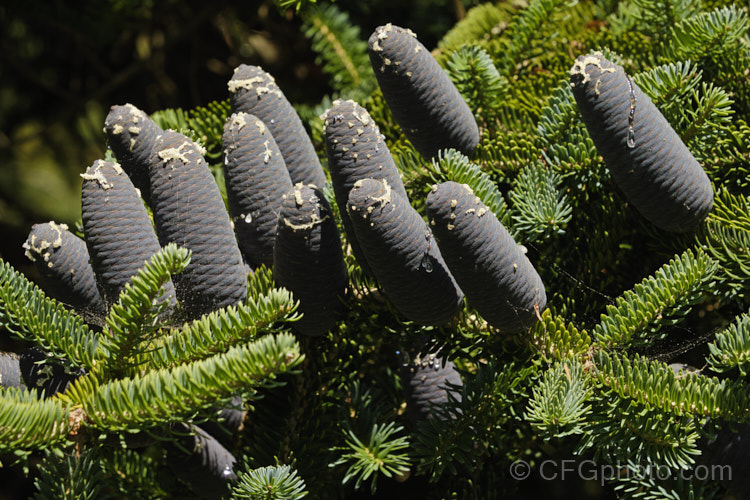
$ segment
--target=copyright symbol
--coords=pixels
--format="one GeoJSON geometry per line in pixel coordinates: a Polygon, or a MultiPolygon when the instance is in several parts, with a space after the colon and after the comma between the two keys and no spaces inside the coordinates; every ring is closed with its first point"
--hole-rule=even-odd
{"type": "Polygon", "coordinates": [[[518,480],[524,480],[528,478],[531,472],[531,468],[528,462],[521,460],[515,460],[511,465],[509,469],[510,475],[513,479],[518,480]]]}

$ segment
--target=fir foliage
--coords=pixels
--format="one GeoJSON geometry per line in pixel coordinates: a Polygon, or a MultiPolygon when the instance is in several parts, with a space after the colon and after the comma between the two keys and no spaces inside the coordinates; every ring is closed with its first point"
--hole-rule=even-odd
{"type": "Polygon", "coordinates": [[[238,480],[233,489],[232,498],[255,500],[299,500],[307,495],[305,483],[303,479],[297,475],[297,471],[286,465],[264,467],[243,471],[238,474],[238,480]]]}
{"type": "Polygon", "coordinates": [[[301,360],[299,348],[291,334],[282,333],[275,336],[266,336],[254,342],[229,348],[226,352],[197,361],[168,368],[150,371],[142,375],[114,380],[103,380],[94,371],[80,378],[69,387],[62,399],[80,405],[87,415],[87,419],[94,427],[116,431],[145,429],[160,424],[181,422],[199,410],[208,408],[220,400],[226,400],[239,391],[252,392],[252,388],[263,385],[273,385],[272,377],[293,369],[301,360]]]}
{"type": "Polygon", "coordinates": [[[583,372],[583,365],[577,360],[562,360],[546,370],[539,385],[534,388],[528,404],[526,418],[534,429],[538,431],[542,438],[556,437],[560,438],[572,434],[582,434],[585,430],[584,421],[587,413],[591,411],[590,405],[586,401],[590,395],[591,391],[583,372]]]}
{"type": "Polygon", "coordinates": [[[159,317],[165,313],[170,304],[165,298],[163,286],[170,280],[172,275],[181,272],[189,263],[190,252],[173,244],[169,244],[149,259],[145,264],[124,288],[117,303],[113,304],[106,319],[107,330],[101,347],[108,355],[102,359],[106,367],[114,373],[121,374],[125,372],[131,359],[140,354],[139,347],[155,336],[159,323],[159,317]]]}
{"type": "Polygon", "coordinates": [[[81,317],[66,309],[63,305],[48,297],[35,285],[0,258],[0,324],[18,338],[35,342],[59,359],[65,359],[78,366],[91,367],[95,365],[102,352],[99,348],[99,338],[90,330],[81,317]]]}
{"type": "Polygon", "coordinates": [[[302,11],[303,31],[310,41],[312,49],[319,55],[317,61],[325,74],[329,76],[329,82],[336,96],[342,98],[359,100],[369,95],[377,86],[367,51],[367,43],[362,39],[359,28],[351,22],[347,13],[341,10],[335,4],[325,4],[317,8],[310,8],[302,11]]]}
{"type": "Polygon", "coordinates": [[[39,476],[34,483],[37,490],[33,496],[34,500],[95,500],[101,497],[101,482],[104,477],[98,461],[100,456],[93,450],[87,452],[81,456],[69,455],[58,458],[48,452],[39,471],[39,476]]]}
{"type": "Polygon", "coordinates": [[[561,176],[553,170],[537,162],[523,169],[516,179],[514,190],[510,192],[510,197],[513,207],[511,214],[514,229],[520,234],[521,240],[530,242],[547,239],[553,235],[564,233],[566,225],[570,221],[572,209],[568,204],[566,197],[561,191],[561,176]]]}
{"type": "Polygon", "coordinates": [[[699,300],[716,269],[716,262],[709,258],[703,251],[694,252],[687,250],[681,255],[675,258],[640,283],[617,299],[615,304],[607,306],[607,313],[603,314],[600,322],[592,331],[594,338],[600,343],[608,347],[625,347],[652,342],[660,337],[658,332],[661,327],[674,324],[689,311],[689,307],[699,300]]]}
{"type": "MultiPolygon", "coordinates": [[[[377,125],[402,175],[411,206],[423,213],[430,185],[451,180],[466,185],[525,246],[545,286],[548,306],[526,332],[503,336],[466,303],[441,327],[415,325],[395,311],[378,283],[365,275],[343,240],[349,282],[342,319],[325,336],[295,339],[288,331],[299,313],[293,296],[274,282],[271,271],[262,265],[248,279],[246,300],[182,324],[161,314],[160,285],[187,264],[187,252],[167,246],[141,271],[107,315],[102,333],[44,293],[4,262],[0,262],[0,326],[20,341],[37,343],[55,363],[82,374],[65,392],[42,398],[36,390],[0,389],[0,451],[22,460],[38,450],[49,450],[39,468],[39,498],[51,497],[60,485],[84,499],[101,482],[100,492],[121,496],[170,497],[184,493],[174,477],[163,473],[163,441],[135,450],[125,448],[139,435],[169,440],[170,424],[209,425],[236,394],[249,411],[241,429],[222,438],[226,447],[246,462],[232,493],[238,498],[343,498],[360,493],[380,493],[385,479],[394,488],[418,484],[427,498],[491,498],[503,496],[517,484],[507,475],[509,463],[522,457],[535,467],[547,456],[595,460],[616,470],[605,486],[622,498],[717,499],[725,484],[679,477],[696,469],[713,425],[747,421],[750,395],[746,379],[750,356],[750,95],[747,9],[728,0],[635,0],[628,2],[538,0],[477,4],[439,40],[433,54],[467,101],[482,130],[474,158],[445,149],[432,161],[423,161],[409,143],[375,83],[360,20],[364,7],[296,0],[279,0],[275,4],[292,19],[294,10],[332,92],[318,103],[297,105],[321,158],[324,154],[321,113],[338,97],[357,99],[377,125]],[[708,175],[715,193],[714,208],[694,231],[672,236],[650,227],[620,193],[582,121],[567,79],[574,58],[594,50],[623,67],[669,122],[708,175]],[[407,415],[398,356],[410,351],[418,337],[445,353],[461,373],[463,384],[426,420],[414,421],[407,415]],[[706,366],[698,371],[676,373],[663,359],[706,366]],[[646,466],[670,473],[670,480],[636,474],[646,466]]],[[[160,110],[152,116],[161,127],[175,129],[204,145],[215,175],[220,175],[223,125],[229,113],[229,101],[221,100],[190,110],[160,110]]],[[[342,209],[326,190],[340,233],[342,209]]],[[[397,19],[368,19],[372,25],[397,19]]]]}
{"type": "Polygon", "coordinates": [[[0,452],[16,452],[45,448],[61,443],[66,439],[71,421],[68,407],[59,401],[53,399],[39,400],[36,389],[0,388],[0,401],[2,408],[0,415],[0,452]]]}

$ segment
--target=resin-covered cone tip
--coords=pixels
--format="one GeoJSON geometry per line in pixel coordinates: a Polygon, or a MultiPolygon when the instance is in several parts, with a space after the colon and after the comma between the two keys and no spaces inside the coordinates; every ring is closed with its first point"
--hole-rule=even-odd
{"type": "Polygon", "coordinates": [[[148,174],[151,150],[157,138],[162,132],[161,128],[143,111],[131,104],[112,106],[105,120],[104,132],[107,136],[109,145],[121,165],[134,184],[141,192],[144,199],[148,202],[150,198],[150,190],[148,174]]]}
{"type": "Polygon", "coordinates": [[[48,294],[59,301],[72,307],[81,314],[101,314],[106,310],[98,289],[88,250],[84,240],[71,233],[66,225],[53,222],[34,225],[23,246],[26,255],[34,264],[41,276],[43,289],[48,294]]]}
{"type": "Polygon", "coordinates": [[[185,135],[172,131],[165,131],[154,146],[150,174],[152,189],[152,206],[157,235],[162,246],[170,242],[192,251],[190,263],[184,271],[173,278],[178,299],[190,319],[229,305],[234,305],[245,299],[247,294],[247,284],[244,264],[221,193],[199,147],[185,135]]]}
{"type": "Polygon", "coordinates": [[[336,324],[342,309],[347,277],[341,242],[332,210],[322,193],[313,186],[298,184],[285,195],[280,209],[274,249],[273,274],[276,284],[289,290],[300,303],[298,311],[304,314],[302,318],[290,325],[296,332],[313,336],[324,334],[336,324]]]}
{"type": "Polygon", "coordinates": [[[223,136],[225,181],[229,207],[240,248],[246,260],[255,268],[263,264],[270,268],[273,264],[273,249],[277,226],[277,219],[283,196],[292,189],[293,184],[278,146],[266,124],[256,116],[243,112],[236,112],[231,115],[225,124],[223,136]]]}
{"type": "Polygon", "coordinates": [[[713,203],[713,188],[707,175],[675,131],[649,98],[625,72],[622,67],[607,60],[601,53],[596,52],[577,58],[570,71],[570,81],[573,93],[590,136],[617,184],[630,202],[646,219],[663,230],[681,232],[694,230],[711,210],[713,203]]]}
{"type": "Polygon", "coordinates": [[[293,183],[312,184],[322,189],[325,185],[326,179],[313,145],[299,116],[284,95],[272,76],[259,67],[244,64],[237,67],[228,83],[230,102],[232,112],[244,112],[254,115],[266,124],[277,143],[293,183]]]}
{"type": "Polygon", "coordinates": [[[420,324],[441,325],[450,320],[462,304],[463,296],[445,264],[432,235],[421,216],[411,206],[407,199],[395,193],[385,181],[367,179],[356,182],[349,195],[347,209],[359,242],[368,262],[378,282],[395,307],[407,318],[420,324]]]}
{"type": "Polygon", "coordinates": [[[439,64],[411,30],[388,24],[375,29],[368,41],[370,60],[385,100],[394,117],[416,149],[427,159],[436,158],[441,149],[455,148],[468,156],[472,155],[479,141],[479,128],[468,105],[439,64]]]}
{"type": "MultiPolygon", "coordinates": [[[[81,211],[85,238],[100,291],[106,303],[111,305],[119,299],[119,295],[125,287],[151,257],[161,249],[159,242],[152,225],[151,220],[138,191],[118,163],[97,160],[82,175],[81,211]]],[[[163,288],[163,299],[174,307],[176,303],[174,288],[172,282],[168,281],[163,288]]]]}
{"type": "Polygon", "coordinates": [[[488,323],[504,333],[518,333],[524,331],[535,323],[539,314],[546,305],[546,294],[542,280],[529,260],[493,212],[488,209],[467,185],[450,181],[435,186],[427,196],[426,207],[431,229],[447,265],[469,302],[488,323]]]}
{"type": "Polygon", "coordinates": [[[342,208],[341,213],[342,222],[352,248],[352,252],[365,273],[372,276],[372,272],[361,249],[345,209],[349,193],[357,181],[368,178],[386,181],[392,190],[406,198],[407,194],[398,170],[378,126],[365,109],[352,100],[335,100],[332,106],[322,115],[329,171],[337,205],[342,208]]]}

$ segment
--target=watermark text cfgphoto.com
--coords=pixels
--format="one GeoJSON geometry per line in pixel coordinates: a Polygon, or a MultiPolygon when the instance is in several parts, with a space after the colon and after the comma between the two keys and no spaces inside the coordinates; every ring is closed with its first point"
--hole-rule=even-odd
{"type": "Polygon", "coordinates": [[[643,465],[633,464],[614,465],[610,464],[599,464],[592,460],[559,460],[547,460],[540,462],[534,470],[528,462],[522,460],[516,460],[510,465],[509,470],[511,477],[517,480],[524,480],[533,476],[549,481],[556,480],[579,479],[597,482],[602,485],[610,481],[616,480],[635,479],[641,480],[648,479],[663,480],[676,479],[721,480],[732,481],[732,467],[728,465],[697,465],[690,469],[676,470],[664,465],[650,464],[643,465]]]}

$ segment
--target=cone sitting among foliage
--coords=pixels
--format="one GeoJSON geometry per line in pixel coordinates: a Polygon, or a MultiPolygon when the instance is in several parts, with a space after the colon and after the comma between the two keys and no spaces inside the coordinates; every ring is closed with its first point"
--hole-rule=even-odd
{"type": "Polygon", "coordinates": [[[706,173],[658,109],[624,71],[622,67],[609,61],[599,52],[585,56],[579,56],[570,71],[570,79],[573,92],[590,135],[617,183],[628,199],[649,221],[664,230],[682,232],[694,230],[712,208],[713,188],[706,173]]]}
{"type": "MultiPolygon", "coordinates": [[[[81,208],[85,240],[101,294],[108,306],[116,302],[121,292],[147,260],[161,249],[150,219],[139,193],[118,163],[98,160],[82,174],[83,179],[81,202],[81,208]]],[[[163,299],[174,307],[175,303],[175,294],[173,285],[170,280],[165,286],[163,299]]]]}
{"type": "Polygon", "coordinates": [[[405,198],[393,191],[386,180],[365,179],[356,182],[350,193],[347,208],[358,240],[369,264],[379,283],[396,308],[407,318],[420,324],[439,325],[448,322],[457,311],[462,302],[463,295],[452,277],[426,224],[405,198]]]}
{"type": "Polygon", "coordinates": [[[167,446],[167,463],[170,468],[178,477],[189,485],[194,493],[205,499],[217,499],[224,498],[229,490],[229,484],[237,478],[233,470],[236,459],[232,454],[213,437],[197,426],[179,425],[178,433],[184,434],[179,438],[179,444],[170,442],[167,446]]]}
{"type": "MultiPolygon", "coordinates": [[[[414,153],[379,90],[356,95],[385,138],[405,182],[406,199],[385,179],[360,180],[334,214],[346,211],[377,280],[362,279],[362,263],[347,258],[349,284],[341,316],[326,333],[314,338],[291,334],[298,306],[293,294],[274,281],[271,269],[261,265],[248,281],[246,299],[178,325],[162,321],[152,308],[162,285],[192,264],[190,251],[170,243],[150,259],[109,310],[101,333],[88,327],[82,317],[49,298],[5,262],[0,262],[0,330],[14,341],[38,346],[49,361],[87,373],[51,398],[34,389],[0,388],[0,455],[39,477],[39,497],[52,497],[62,483],[79,497],[183,498],[197,493],[167,466],[166,442],[176,425],[196,426],[219,438],[209,422],[238,395],[248,412],[242,426],[220,444],[233,456],[237,497],[317,500],[367,495],[418,498],[489,498],[549,496],[554,484],[539,478],[556,462],[594,463],[613,472],[592,492],[592,482],[566,475],[564,486],[568,497],[717,500],[744,487],[707,476],[701,456],[720,468],[731,458],[734,476],[743,473],[742,455],[717,457],[702,436],[725,432],[730,443],[748,420],[750,353],[750,164],[748,11],[727,0],[706,2],[530,0],[521,4],[487,3],[474,7],[436,44],[450,77],[465,93],[483,128],[473,161],[454,151],[430,163],[414,153]],[[698,161],[715,189],[713,207],[695,229],[676,234],[649,223],[626,198],[582,119],[575,93],[589,87],[595,97],[596,78],[577,89],[570,86],[574,51],[600,47],[607,60],[622,64],[698,161]],[[493,275],[479,237],[468,231],[457,254],[477,278],[466,284],[467,307],[463,308],[439,228],[452,236],[461,227],[487,230],[489,210],[527,251],[546,293],[546,308],[520,293],[525,322],[515,335],[487,325],[497,306],[484,308],[472,290],[493,275]],[[422,336],[430,341],[421,351],[451,360],[461,379],[460,397],[428,381],[441,370],[424,373],[424,400],[439,399],[429,418],[415,421],[404,388],[423,379],[402,377],[395,352],[422,336]],[[433,233],[425,233],[431,186],[451,181],[472,187],[471,206],[459,206],[458,192],[439,205],[433,233]],[[530,478],[519,482],[510,474],[519,459],[529,464],[530,478]],[[162,438],[133,451],[130,434],[162,438]],[[700,371],[674,373],[671,361],[702,367],[700,371]],[[423,258],[438,249],[444,261],[423,258]]],[[[388,22],[376,5],[366,20],[342,12],[339,2],[323,8],[302,0],[290,5],[298,8],[316,55],[369,79],[359,68],[368,57],[367,42],[355,43],[357,27],[388,22]]],[[[226,101],[187,111],[164,110],[159,121],[206,143],[209,167],[221,182],[221,138],[230,107],[226,101]]],[[[321,154],[325,136],[319,114],[337,98],[352,98],[351,84],[334,85],[335,94],[315,102],[295,103],[321,154]]],[[[205,199],[184,193],[171,216],[184,219],[202,211],[205,199]]],[[[626,149],[632,102],[627,80],[619,80],[626,98],[616,133],[626,149]]],[[[195,154],[177,143],[167,155],[179,159],[163,166],[166,179],[179,186],[180,157],[195,154]]],[[[638,128],[644,101],[634,90],[633,137],[636,151],[648,130],[638,128]]],[[[601,96],[615,76],[590,63],[585,73],[599,71],[601,96]]],[[[439,6],[429,6],[431,34],[440,37],[439,6]]],[[[501,263],[520,247],[509,243],[505,252],[486,252],[501,263]]],[[[208,237],[217,252],[235,243],[208,237]]],[[[206,464],[189,479],[218,471],[206,464]]]]}
{"type": "Polygon", "coordinates": [[[118,161],[132,181],[136,188],[140,189],[142,197],[150,204],[149,162],[152,148],[157,138],[162,132],[161,128],[143,111],[131,104],[112,106],[106,118],[104,129],[108,139],[109,145],[118,161]]]}
{"type": "Polygon", "coordinates": [[[454,148],[468,156],[472,155],[479,141],[479,131],[476,121],[467,104],[436,60],[418,40],[412,31],[390,24],[377,28],[368,41],[370,59],[381,90],[391,111],[407,137],[425,159],[436,158],[440,149],[454,148]]]}
{"type": "Polygon", "coordinates": [[[304,316],[291,327],[297,332],[312,336],[324,334],[331,329],[339,318],[343,308],[343,300],[347,282],[346,270],[339,234],[331,208],[322,193],[314,187],[298,184],[285,194],[279,214],[274,249],[273,274],[276,284],[289,290],[300,303],[299,310],[304,316]]]}
{"type": "Polygon", "coordinates": [[[404,380],[404,387],[407,405],[412,418],[416,421],[432,418],[436,415],[436,409],[447,404],[450,396],[460,402],[461,398],[460,387],[462,383],[461,377],[452,362],[435,352],[419,353],[405,364],[402,364],[401,375],[404,380]]]}
{"type": "Polygon", "coordinates": [[[223,138],[225,179],[229,209],[242,253],[249,264],[255,268],[263,264],[270,268],[273,264],[274,241],[276,232],[277,219],[283,195],[292,189],[292,183],[281,154],[274,139],[265,123],[251,114],[239,112],[231,115],[225,124],[223,138]]]}
{"type": "MultiPolygon", "coordinates": [[[[385,180],[395,193],[407,197],[403,182],[386,143],[377,125],[366,110],[352,100],[336,100],[330,108],[322,115],[329,170],[337,205],[345,208],[351,190],[356,182],[367,178],[385,180]]],[[[348,213],[344,209],[340,210],[342,222],[354,254],[359,264],[368,274],[372,274],[357,240],[348,213]]]]}
{"type": "Polygon", "coordinates": [[[150,178],[152,190],[152,206],[157,234],[162,245],[171,242],[188,249],[192,252],[190,265],[175,281],[177,297],[190,318],[194,318],[225,306],[237,304],[246,297],[246,278],[242,259],[220,191],[197,145],[184,135],[173,131],[165,131],[155,143],[150,162],[150,178]]]}
{"type": "Polygon", "coordinates": [[[26,241],[23,246],[29,259],[33,261],[43,280],[43,287],[50,296],[72,307],[82,314],[101,314],[106,310],[97,287],[96,278],[90,262],[90,257],[85,241],[68,231],[67,225],[50,222],[34,225],[26,241]]]}
{"type": "Polygon", "coordinates": [[[325,187],[326,179],[312,143],[298,115],[275,82],[274,78],[260,67],[243,65],[237,67],[228,83],[232,113],[241,112],[252,114],[266,124],[277,143],[293,183],[313,184],[319,188],[325,187]]]}
{"type": "Polygon", "coordinates": [[[427,197],[427,213],[433,233],[445,261],[469,302],[488,323],[504,333],[519,333],[531,326],[546,305],[546,293],[540,277],[527,257],[492,211],[487,208],[468,186],[452,182],[434,185],[427,197]]]}

